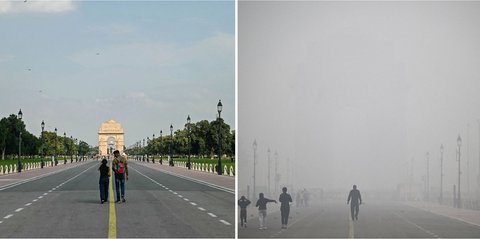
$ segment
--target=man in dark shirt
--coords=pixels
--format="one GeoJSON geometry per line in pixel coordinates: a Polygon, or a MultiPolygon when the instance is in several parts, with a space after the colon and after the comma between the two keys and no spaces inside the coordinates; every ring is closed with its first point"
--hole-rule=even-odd
{"type": "Polygon", "coordinates": [[[242,197],[238,200],[238,204],[240,207],[240,211],[241,227],[245,226],[246,228],[247,226],[246,222],[247,216],[247,212],[246,207],[251,203],[250,200],[246,199],[245,196],[240,196],[242,197]]]}
{"type": "Polygon", "coordinates": [[[259,217],[260,225],[259,229],[261,230],[263,229],[267,229],[266,224],[266,209],[267,211],[266,204],[269,202],[273,202],[277,203],[277,201],[266,198],[265,198],[263,193],[260,193],[259,195],[259,199],[257,200],[256,207],[258,207],[259,211],[259,217]]]}
{"type": "Polygon", "coordinates": [[[287,227],[289,214],[290,208],[290,202],[292,202],[292,198],[291,198],[290,194],[287,193],[287,188],[285,187],[282,188],[283,193],[281,194],[280,195],[279,200],[281,204],[281,213],[282,229],[286,229],[287,227]]]}
{"type": "Polygon", "coordinates": [[[357,190],[357,186],[353,184],[353,188],[350,192],[347,201],[347,206],[349,202],[351,199],[351,205],[350,203],[351,209],[351,213],[352,221],[354,220],[358,220],[359,205],[362,203],[361,195],[359,190],[357,190]],[[355,215],[354,213],[355,211],[355,215]]]}

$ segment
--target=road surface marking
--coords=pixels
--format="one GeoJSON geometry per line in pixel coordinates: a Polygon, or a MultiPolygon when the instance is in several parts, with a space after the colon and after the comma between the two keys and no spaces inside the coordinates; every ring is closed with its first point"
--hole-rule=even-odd
{"type": "Polygon", "coordinates": [[[42,194],[45,196],[49,194],[47,193],[42,194]]]}
{"type": "Polygon", "coordinates": [[[176,195],[179,193],[175,192],[171,192],[176,195]]]}
{"type": "Polygon", "coordinates": [[[23,210],[25,208],[19,208],[15,210],[15,212],[19,212],[23,210]]]}
{"type": "Polygon", "coordinates": [[[38,199],[44,198],[43,197],[43,196],[39,196],[38,199]]]}
{"type": "Polygon", "coordinates": [[[226,225],[232,225],[230,223],[224,220],[218,220],[221,222],[226,225]]]}
{"type": "Polygon", "coordinates": [[[185,201],[189,201],[189,199],[188,198],[184,198],[185,201]]]}
{"type": "Polygon", "coordinates": [[[0,221],[0,224],[4,222],[2,221],[0,221]]]}
{"type": "Polygon", "coordinates": [[[218,217],[216,215],[212,213],[208,213],[208,215],[210,215],[212,217],[218,217]]]}
{"type": "Polygon", "coordinates": [[[193,202],[190,202],[191,205],[196,206],[197,204],[193,202]]]}
{"type": "Polygon", "coordinates": [[[183,196],[182,195],[178,195],[178,197],[183,198],[183,196]]]}
{"type": "MultiPolygon", "coordinates": [[[[197,179],[182,175],[178,174],[168,171],[161,169],[155,168],[155,170],[160,171],[164,173],[172,175],[177,177],[191,181],[208,186],[216,189],[224,191],[228,193],[235,194],[235,189],[232,189],[214,184],[203,181],[197,179]]],[[[143,165],[146,167],[153,169],[154,168],[148,165],[147,166],[143,165]]]]}
{"type": "Polygon", "coordinates": [[[348,238],[354,238],[354,225],[353,220],[350,220],[349,218],[349,233],[348,238]]]}
{"type": "Polygon", "coordinates": [[[425,232],[433,237],[437,238],[441,238],[439,236],[432,232],[414,223],[397,213],[392,211],[393,214],[402,219],[408,223],[425,232]]]}
{"type": "Polygon", "coordinates": [[[38,199],[34,199],[34,200],[31,201],[34,202],[38,201],[38,199]]]}
{"type": "Polygon", "coordinates": [[[115,238],[117,237],[116,233],[116,214],[114,198],[113,189],[113,176],[111,176],[109,182],[110,180],[109,191],[109,198],[110,196],[109,205],[109,221],[108,238],[115,238]]]}
{"type": "Polygon", "coordinates": [[[50,193],[54,190],[50,190],[48,192],[50,193]]]}
{"type": "Polygon", "coordinates": [[[26,204],[25,205],[25,206],[29,206],[33,203],[28,203],[26,204]]]}
{"type": "Polygon", "coordinates": [[[207,210],[201,207],[198,207],[198,209],[202,211],[206,211],[207,210]]]}
{"type": "Polygon", "coordinates": [[[5,215],[4,219],[7,219],[13,216],[13,214],[10,214],[6,216],[5,215]]]}

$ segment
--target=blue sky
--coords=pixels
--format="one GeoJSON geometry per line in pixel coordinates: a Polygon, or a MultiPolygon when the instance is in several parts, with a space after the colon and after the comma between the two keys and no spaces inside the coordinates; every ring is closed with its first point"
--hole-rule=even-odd
{"type": "Polygon", "coordinates": [[[56,127],[61,132],[85,140],[92,145],[97,145],[97,132],[102,122],[113,119],[121,123],[125,130],[126,145],[129,145],[154,133],[158,135],[160,130],[167,132],[171,122],[175,129],[182,128],[189,114],[194,122],[205,119],[212,120],[216,118],[216,105],[221,98],[223,106],[222,118],[234,128],[235,122],[235,20],[234,1],[192,2],[176,2],[154,1],[137,2],[117,1],[32,1],[25,2],[19,1],[0,1],[0,84],[3,90],[0,96],[0,118],[16,112],[21,108],[29,131],[36,134],[40,134],[40,122],[44,119],[49,131],[56,127]]]}

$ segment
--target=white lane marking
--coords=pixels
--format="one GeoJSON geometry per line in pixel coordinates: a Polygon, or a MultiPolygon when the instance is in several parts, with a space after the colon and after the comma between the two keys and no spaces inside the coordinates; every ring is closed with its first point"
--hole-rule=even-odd
{"type": "Polygon", "coordinates": [[[50,175],[56,174],[67,170],[70,169],[74,168],[78,166],[83,165],[83,163],[81,164],[79,164],[72,167],[68,167],[55,171],[37,176],[27,179],[17,182],[0,187],[0,191],[14,187],[25,183],[46,177],[50,175]]]}
{"type": "Polygon", "coordinates": [[[55,187],[51,189],[52,191],[57,189],[55,188],[57,187],[55,187]]]}
{"type": "Polygon", "coordinates": [[[183,198],[183,196],[182,195],[178,195],[178,197],[183,198]]]}
{"type": "Polygon", "coordinates": [[[15,212],[19,212],[23,210],[25,208],[19,208],[15,210],[15,212]]]}
{"type": "Polygon", "coordinates": [[[173,193],[173,190],[168,190],[168,191],[173,193]]]}
{"type": "Polygon", "coordinates": [[[54,190],[50,190],[48,192],[50,193],[54,190]]]}
{"type": "Polygon", "coordinates": [[[28,203],[26,204],[25,205],[25,206],[29,206],[33,203],[28,203]]]}
{"type": "Polygon", "coordinates": [[[189,201],[189,199],[188,198],[184,198],[185,201],[189,201]]]}
{"type": "Polygon", "coordinates": [[[164,188],[167,190],[169,190],[169,188],[167,187],[164,188]]]}
{"type": "Polygon", "coordinates": [[[427,233],[433,237],[437,238],[441,238],[439,236],[432,232],[414,223],[397,213],[392,211],[392,215],[393,214],[402,219],[408,223],[427,233]]]}
{"type": "Polygon", "coordinates": [[[49,194],[47,193],[42,194],[45,196],[49,194]]]}
{"type": "Polygon", "coordinates": [[[179,193],[175,192],[171,192],[176,195],[179,193]]]}
{"type": "Polygon", "coordinates": [[[349,233],[348,238],[354,238],[354,225],[353,220],[350,220],[349,218],[349,233]]]}
{"type": "Polygon", "coordinates": [[[206,211],[207,210],[201,207],[198,207],[198,209],[202,211],[206,211]]]}
{"type": "Polygon", "coordinates": [[[208,213],[208,215],[210,215],[212,217],[218,217],[216,215],[212,213],[208,213]]]}
{"type": "Polygon", "coordinates": [[[190,202],[191,205],[196,206],[197,204],[193,202],[190,202]]]}
{"type": "Polygon", "coordinates": [[[0,221],[0,224],[4,222],[2,221],[0,221]]]}
{"type": "Polygon", "coordinates": [[[221,222],[226,225],[232,225],[230,223],[222,219],[223,220],[218,220],[221,222]]]}
{"type": "MultiPolygon", "coordinates": [[[[235,189],[233,189],[221,186],[206,182],[193,178],[178,174],[172,172],[166,171],[162,169],[155,168],[154,170],[157,170],[162,172],[168,174],[181,178],[191,181],[208,186],[212,188],[213,188],[224,191],[228,193],[235,194],[235,189]]],[[[152,169],[154,169],[153,168],[149,166],[145,166],[152,169]]]]}
{"type": "Polygon", "coordinates": [[[7,219],[13,216],[13,214],[10,214],[6,216],[5,215],[4,219],[7,219]]]}
{"type": "Polygon", "coordinates": [[[44,198],[43,197],[43,196],[39,196],[38,199],[44,198]]]}
{"type": "Polygon", "coordinates": [[[38,201],[38,199],[34,199],[34,200],[31,201],[34,202],[38,201]]]}

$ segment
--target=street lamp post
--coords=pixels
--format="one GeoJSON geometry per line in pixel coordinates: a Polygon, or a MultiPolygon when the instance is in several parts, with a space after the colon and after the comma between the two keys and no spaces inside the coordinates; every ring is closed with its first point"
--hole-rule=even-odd
{"type": "Polygon", "coordinates": [[[279,195],[277,193],[279,180],[278,169],[278,153],[276,150],[274,155],[275,159],[275,179],[274,177],[275,181],[275,191],[274,189],[275,195],[279,195]]]}
{"type": "Polygon", "coordinates": [[[66,132],[64,132],[64,163],[65,165],[67,161],[66,157],[67,153],[66,136],[66,132]]]}
{"type": "Polygon", "coordinates": [[[154,165],[155,161],[155,157],[156,153],[155,146],[155,134],[153,134],[152,137],[152,162],[154,165]]]}
{"type": "Polygon", "coordinates": [[[443,156],[444,148],[443,144],[441,144],[440,149],[440,169],[441,167],[440,174],[440,196],[439,201],[441,205],[443,202],[443,156]]]}
{"type": "Polygon", "coordinates": [[[73,152],[74,154],[73,149],[73,145],[74,139],[73,141],[73,136],[70,137],[70,138],[72,145],[72,149],[70,150],[71,158],[71,163],[73,163],[73,152]]]}
{"type": "Polygon", "coordinates": [[[427,164],[426,169],[426,200],[429,201],[429,193],[430,189],[429,184],[429,152],[427,152],[426,155],[426,166],[427,164]]]}
{"type": "Polygon", "coordinates": [[[217,169],[218,175],[222,175],[221,157],[222,152],[221,151],[221,113],[223,106],[221,102],[221,100],[220,99],[217,105],[218,117],[218,125],[219,129],[218,136],[218,171],[217,169]]]}
{"type": "Polygon", "coordinates": [[[255,173],[256,165],[256,155],[257,145],[256,138],[253,143],[253,148],[254,152],[253,159],[253,196],[255,202],[256,194],[256,171],[255,173]]]}
{"type": "Polygon", "coordinates": [[[164,131],[160,130],[160,145],[159,149],[160,159],[160,164],[163,164],[162,159],[162,149],[161,151],[162,143],[162,136],[163,132],[164,131]]]}
{"type": "MultiPolygon", "coordinates": [[[[21,155],[21,145],[22,133],[20,127],[19,129],[19,142],[18,165],[18,172],[21,172],[22,168],[21,155]]],[[[21,110],[21,108],[18,113],[18,118],[21,122],[23,115],[23,114],[21,110]]]]}
{"type": "Polygon", "coordinates": [[[188,140],[188,160],[187,167],[190,171],[191,167],[191,161],[190,157],[191,151],[191,141],[190,136],[191,138],[190,131],[190,125],[191,119],[189,115],[188,114],[187,120],[187,124],[188,140]]]}
{"type": "Polygon", "coordinates": [[[268,164],[267,172],[267,176],[268,180],[267,178],[268,195],[271,196],[271,185],[270,183],[271,179],[270,181],[271,177],[270,178],[271,163],[270,154],[271,152],[269,147],[267,150],[267,166],[268,164]]]}
{"type": "Polygon", "coordinates": [[[170,127],[171,135],[171,141],[169,145],[169,155],[170,153],[169,164],[170,166],[174,166],[173,159],[172,149],[173,139],[173,126],[171,123],[170,127]]]}
{"type": "Polygon", "coordinates": [[[461,163],[461,148],[462,140],[459,134],[457,139],[458,153],[458,186],[457,193],[458,191],[457,200],[457,207],[460,208],[461,208],[462,205],[461,200],[460,182],[461,174],[461,167],[460,169],[461,163]]]}
{"type": "Polygon", "coordinates": [[[42,155],[43,157],[41,159],[41,168],[45,167],[44,166],[45,150],[45,145],[44,134],[44,130],[45,124],[43,120],[42,119],[41,126],[41,132],[42,146],[43,144],[42,151],[42,155]]]}
{"type": "Polygon", "coordinates": [[[54,157],[55,167],[58,163],[57,154],[57,128],[54,129],[55,133],[55,146],[54,153],[54,157]]]}

